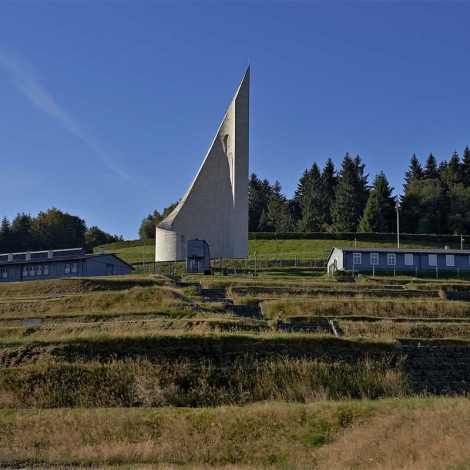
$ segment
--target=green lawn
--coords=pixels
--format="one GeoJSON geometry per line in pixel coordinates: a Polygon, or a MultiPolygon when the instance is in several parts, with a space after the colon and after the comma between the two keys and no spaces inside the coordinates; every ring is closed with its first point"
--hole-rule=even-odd
{"type": "MultiPolygon", "coordinates": [[[[355,242],[348,240],[326,240],[320,239],[298,240],[292,239],[290,240],[249,240],[249,259],[254,258],[255,254],[260,261],[268,259],[293,260],[297,259],[305,261],[312,260],[323,260],[327,258],[329,253],[334,246],[354,246],[355,242]]],[[[110,248],[110,251],[116,254],[126,261],[133,263],[150,262],[154,261],[155,253],[154,239],[150,240],[143,240],[141,245],[121,248],[110,248]]],[[[400,244],[402,248],[443,248],[443,244],[434,242],[408,242],[404,241],[400,244]]],[[[355,246],[364,247],[396,247],[396,242],[373,241],[367,242],[357,241],[355,246]]],[[[458,247],[451,244],[451,248],[458,248],[458,247]]]]}

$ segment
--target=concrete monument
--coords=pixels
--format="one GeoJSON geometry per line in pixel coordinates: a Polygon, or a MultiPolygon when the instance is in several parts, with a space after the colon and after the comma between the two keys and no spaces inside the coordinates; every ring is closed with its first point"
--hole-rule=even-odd
{"type": "Polygon", "coordinates": [[[155,261],[174,261],[187,259],[187,241],[193,239],[205,240],[209,245],[212,258],[245,258],[248,253],[248,194],[249,142],[249,89],[250,70],[249,66],[225,115],[209,150],[200,168],[188,190],[172,213],[156,226],[156,244],[155,261]]]}

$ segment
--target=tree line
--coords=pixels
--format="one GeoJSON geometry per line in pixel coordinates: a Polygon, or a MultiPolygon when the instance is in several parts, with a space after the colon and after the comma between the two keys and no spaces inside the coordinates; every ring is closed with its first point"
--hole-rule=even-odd
{"type": "Polygon", "coordinates": [[[253,172],[249,182],[249,230],[253,232],[397,232],[396,209],[400,210],[400,231],[408,233],[453,234],[470,234],[470,150],[468,146],[464,149],[462,157],[455,151],[449,160],[438,163],[432,152],[422,166],[415,154],[411,157],[409,167],[404,176],[403,195],[395,196],[383,171],[376,174],[370,186],[364,164],[359,155],[353,158],[347,153],[342,161],[340,169],[336,170],[332,160],[328,159],[322,170],[315,162],[310,169],[306,169],[300,178],[293,199],[286,199],[278,180],[273,185],[267,179],[261,180],[253,172]]]}
{"type": "Polygon", "coordinates": [[[111,235],[95,226],[87,228],[85,221],[79,217],[61,211],[54,207],[44,212],[39,212],[36,217],[23,213],[18,213],[11,222],[4,215],[0,227],[0,252],[4,253],[80,247],[91,248],[100,245],[123,240],[123,236],[111,235]]]}

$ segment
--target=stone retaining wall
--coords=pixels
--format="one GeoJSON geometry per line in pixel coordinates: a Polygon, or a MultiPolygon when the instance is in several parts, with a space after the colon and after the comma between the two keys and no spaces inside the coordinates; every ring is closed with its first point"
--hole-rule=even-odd
{"type": "Polygon", "coordinates": [[[404,359],[406,368],[415,384],[417,392],[428,392],[434,394],[443,394],[466,393],[470,392],[470,346],[448,345],[401,345],[397,348],[399,353],[404,359]]]}

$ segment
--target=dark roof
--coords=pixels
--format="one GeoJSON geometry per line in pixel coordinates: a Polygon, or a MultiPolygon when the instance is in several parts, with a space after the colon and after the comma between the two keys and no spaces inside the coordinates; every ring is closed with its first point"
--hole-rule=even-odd
{"type": "Polygon", "coordinates": [[[77,258],[85,256],[85,250],[82,248],[71,248],[69,249],[43,250],[39,251],[29,251],[9,253],[0,253],[0,263],[8,263],[10,264],[16,262],[28,261],[29,262],[40,261],[56,259],[64,259],[73,257],[77,258]],[[11,257],[13,261],[8,261],[9,257],[11,257]],[[26,260],[28,254],[29,256],[30,260],[26,260]],[[49,257],[50,253],[53,256],[49,257]]]}
{"type": "Polygon", "coordinates": [[[371,247],[333,247],[330,253],[335,249],[341,250],[345,252],[353,252],[376,253],[412,253],[435,254],[458,254],[463,255],[470,256],[470,250],[448,249],[443,248],[441,249],[433,249],[421,248],[417,249],[403,248],[395,248],[391,247],[387,248],[371,247]]]}
{"type": "Polygon", "coordinates": [[[86,255],[86,258],[100,257],[103,256],[112,256],[128,266],[134,270],[136,269],[131,265],[119,257],[114,253],[94,253],[92,254],[86,255]]]}
{"type": "Polygon", "coordinates": [[[82,260],[89,258],[98,258],[104,256],[111,256],[135,270],[136,269],[113,253],[100,253],[85,255],[85,252],[83,248],[72,248],[74,249],[53,250],[54,258],[48,258],[48,251],[41,251],[31,252],[31,259],[26,261],[26,252],[20,253],[13,253],[13,260],[8,262],[8,254],[0,254],[0,265],[6,265],[10,266],[28,264],[51,263],[82,260]],[[43,254],[44,256],[33,256],[33,254],[43,254]]]}

